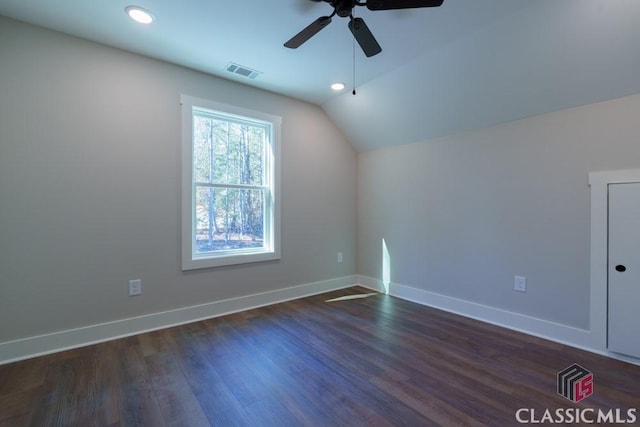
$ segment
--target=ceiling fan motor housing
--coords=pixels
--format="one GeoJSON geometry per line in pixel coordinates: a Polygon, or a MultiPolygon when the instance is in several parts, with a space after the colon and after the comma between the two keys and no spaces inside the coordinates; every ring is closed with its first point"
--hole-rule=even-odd
{"type": "Polygon", "coordinates": [[[352,11],[356,4],[356,0],[339,0],[337,1],[331,2],[335,9],[337,15],[341,17],[349,17],[352,13],[352,11]]]}

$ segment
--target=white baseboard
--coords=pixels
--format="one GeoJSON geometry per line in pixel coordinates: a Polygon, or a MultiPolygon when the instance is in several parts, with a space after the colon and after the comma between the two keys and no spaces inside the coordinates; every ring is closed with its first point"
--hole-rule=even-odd
{"type": "MultiPolygon", "coordinates": [[[[605,349],[598,348],[597,343],[591,331],[557,323],[464,300],[391,282],[388,287],[390,295],[423,305],[442,310],[538,337],[609,357],[635,364],[640,365],[640,360],[630,357],[610,352],[605,349]]],[[[381,280],[361,275],[358,282],[361,286],[380,292],[385,292],[385,287],[381,280]]]]}
{"type": "MultiPolygon", "coordinates": [[[[219,301],[141,316],[0,343],[0,365],[48,354],[193,322],[336,290],[358,285],[380,292],[384,292],[384,286],[381,280],[365,276],[346,276],[341,278],[301,285],[268,292],[219,301]]],[[[389,294],[399,298],[539,337],[638,365],[640,360],[611,352],[596,346],[589,331],[528,316],[391,282],[389,286],[389,294]]]]}
{"type": "Polygon", "coordinates": [[[301,285],[268,292],[219,301],[162,312],[73,329],[0,343],[0,365],[52,353],[107,341],[137,334],[221,316],[260,307],[354,286],[357,282],[358,276],[348,276],[340,278],[301,285]]]}

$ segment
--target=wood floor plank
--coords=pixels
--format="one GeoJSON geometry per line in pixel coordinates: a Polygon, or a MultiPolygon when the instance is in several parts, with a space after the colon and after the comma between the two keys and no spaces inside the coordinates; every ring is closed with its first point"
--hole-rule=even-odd
{"type": "Polygon", "coordinates": [[[516,425],[515,410],[529,407],[540,413],[559,408],[640,409],[640,367],[384,295],[326,303],[328,299],[370,291],[359,288],[351,288],[55,354],[0,366],[0,426],[336,426],[484,426],[516,425]],[[556,373],[575,362],[594,373],[594,394],[576,405],[556,393],[556,373]]]}
{"type": "MultiPolygon", "coordinates": [[[[270,371],[275,372],[283,394],[286,407],[297,415],[303,425],[308,425],[311,420],[317,425],[343,424],[359,417],[354,411],[356,405],[346,405],[341,396],[349,387],[342,378],[337,378],[335,371],[330,368],[327,361],[318,353],[304,348],[304,343],[298,339],[282,330],[275,321],[271,325],[267,319],[258,330],[250,331],[250,327],[246,326],[238,329],[239,335],[252,344],[255,351],[264,355],[269,361],[264,363],[270,371]],[[302,378],[308,386],[304,388],[297,387],[302,378]],[[325,409],[332,408],[331,412],[325,409]]],[[[374,409],[369,414],[369,418],[376,418],[374,409]]],[[[275,317],[273,313],[268,317],[268,319],[275,317]]]]}

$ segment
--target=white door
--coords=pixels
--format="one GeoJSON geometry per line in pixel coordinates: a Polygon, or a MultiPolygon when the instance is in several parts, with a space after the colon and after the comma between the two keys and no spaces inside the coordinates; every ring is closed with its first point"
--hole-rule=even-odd
{"type": "Polygon", "coordinates": [[[608,263],[608,348],[612,351],[640,358],[640,183],[627,183],[625,184],[609,184],[608,214],[609,222],[608,247],[609,252],[608,263]]]}

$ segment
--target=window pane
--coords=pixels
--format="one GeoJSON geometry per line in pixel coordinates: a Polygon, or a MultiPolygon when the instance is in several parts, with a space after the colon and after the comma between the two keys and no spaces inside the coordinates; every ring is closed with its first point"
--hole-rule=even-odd
{"type": "Polygon", "coordinates": [[[250,248],[262,248],[264,240],[264,197],[263,190],[232,189],[197,187],[196,192],[196,241],[195,250],[197,255],[216,251],[239,250],[250,248]]]}
{"type": "Polygon", "coordinates": [[[213,129],[211,120],[203,117],[193,116],[193,171],[194,181],[199,182],[210,183],[214,165],[212,162],[213,157],[213,129]]]}
{"type": "Polygon", "coordinates": [[[263,186],[264,149],[267,135],[267,127],[236,122],[194,114],[193,151],[194,180],[198,182],[224,184],[238,184],[258,186],[263,186]]]}

